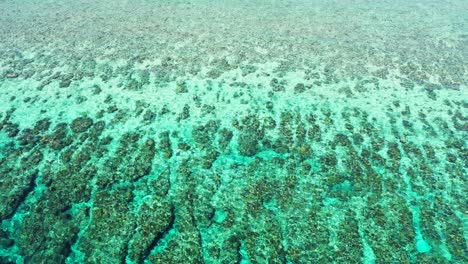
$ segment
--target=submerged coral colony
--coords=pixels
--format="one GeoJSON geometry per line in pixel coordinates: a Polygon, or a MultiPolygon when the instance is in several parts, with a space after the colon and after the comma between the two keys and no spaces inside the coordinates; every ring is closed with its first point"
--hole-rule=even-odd
{"type": "Polygon", "coordinates": [[[350,22],[341,17],[353,14],[359,7],[326,3],[252,4],[235,1],[219,4],[146,2],[136,9],[121,1],[97,3],[90,13],[83,1],[56,0],[33,5],[10,0],[1,2],[0,35],[0,248],[0,263],[467,263],[466,219],[467,131],[467,70],[466,21],[457,25],[461,1],[453,1],[452,7],[402,5],[399,1],[361,4],[363,15],[350,22]],[[448,11],[452,30],[440,35],[440,27],[418,27],[439,23],[437,9],[448,11]],[[400,19],[388,20],[388,13],[400,19]],[[366,8],[376,8],[372,16],[366,8]],[[180,20],[189,17],[192,24],[180,20]],[[269,17],[283,18],[281,23],[269,17]]]}

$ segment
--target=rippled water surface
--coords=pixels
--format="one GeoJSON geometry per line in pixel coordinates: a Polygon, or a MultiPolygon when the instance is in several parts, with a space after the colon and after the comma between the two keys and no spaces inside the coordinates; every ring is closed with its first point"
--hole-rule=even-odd
{"type": "Polygon", "coordinates": [[[0,0],[0,263],[444,263],[467,263],[468,79],[468,11],[465,0],[397,0],[258,0],[194,1],[128,0],[0,0]]]}

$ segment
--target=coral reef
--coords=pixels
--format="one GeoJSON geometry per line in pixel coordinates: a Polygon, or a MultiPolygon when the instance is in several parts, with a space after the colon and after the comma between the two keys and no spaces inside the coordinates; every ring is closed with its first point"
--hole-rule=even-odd
{"type": "Polygon", "coordinates": [[[132,6],[124,0],[95,2],[57,0],[38,3],[0,1],[0,36],[0,243],[0,263],[468,263],[466,230],[468,157],[467,142],[468,122],[466,21],[462,0],[452,0],[450,5],[437,2],[422,6],[422,1],[378,1],[355,4],[329,1],[228,1],[206,4],[199,1],[139,1],[132,6]]]}

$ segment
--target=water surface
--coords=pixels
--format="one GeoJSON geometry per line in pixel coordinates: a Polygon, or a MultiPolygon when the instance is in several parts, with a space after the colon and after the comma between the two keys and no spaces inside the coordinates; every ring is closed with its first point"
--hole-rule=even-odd
{"type": "Polygon", "coordinates": [[[364,1],[302,0],[250,1],[74,0],[46,0],[36,1],[2,0],[0,10],[0,263],[467,263],[467,166],[468,96],[467,92],[468,12],[465,1],[400,0],[364,1]]]}

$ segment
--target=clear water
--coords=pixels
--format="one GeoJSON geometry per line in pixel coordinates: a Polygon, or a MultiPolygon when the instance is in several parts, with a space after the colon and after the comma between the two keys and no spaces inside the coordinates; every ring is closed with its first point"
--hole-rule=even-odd
{"type": "Polygon", "coordinates": [[[46,0],[36,1],[2,0],[0,10],[0,263],[467,263],[467,167],[468,95],[467,91],[468,13],[466,1],[398,0],[219,1],[105,0],[46,0]]]}

